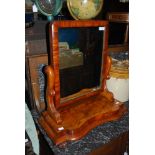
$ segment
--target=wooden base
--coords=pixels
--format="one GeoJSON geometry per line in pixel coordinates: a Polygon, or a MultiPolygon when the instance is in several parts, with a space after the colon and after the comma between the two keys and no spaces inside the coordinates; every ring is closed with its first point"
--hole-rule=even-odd
{"type": "Polygon", "coordinates": [[[94,96],[78,101],[76,104],[68,106],[59,110],[59,111],[62,121],[60,124],[57,124],[55,120],[50,116],[51,114],[47,111],[43,112],[41,117],[39,118],[39,122],[48,135],[54,142],[56,145],[64,142],[70,140],[76,140],[81,138],[86,135],[89,131],[97,126],[109,121],[115,120],[120,118],[127,110],[123,103],[117,102],[112,99],[109,98],[102,93],[98,95],[94,96]]]}

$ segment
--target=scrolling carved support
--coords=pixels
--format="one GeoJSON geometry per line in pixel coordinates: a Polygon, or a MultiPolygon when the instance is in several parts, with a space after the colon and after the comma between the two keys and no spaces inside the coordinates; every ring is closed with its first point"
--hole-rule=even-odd
{"type": "Polygon", "coordinates": [[[54,120],[58,123],[56,124],[60,124],[62,121],[60,115],[60,114],[56,109],[54,104],[54,100],[53,99],[55,94],[54,87],[54,77],[55,79],[54,74],[54,72],[52,67],[50,66],[46,66],[45,68],[45,72],[47,76],[47,82],[46,93],[47,109],[48,112],[53,119],[54,117],[54,120]]]}
{"type": "Polygon", "coordinates": [[[113,93],[112,93],[107,90],[106,83],[106,79],[107,81],[110,77],[110,73],[109,75],[110,71],[112,62],[112,60],[110,56],[107,56],[106,59],[106,66],[105,64],[106,68],[105,66],[104,77],[104,82],[103,87],[104,85],[104,91],[101,93],[105,95],[103,96],[107,96],[105,97],[107,98],[111,101],[114,101],[114,98],[113,93]]]}
{"type": "Polygon", "coordinates": [[[111,57],[107,56],[106,61],[106,65],[104,73],[104,84],[103,85],[105,90],[106,88],[106,80],[110,78],[110,73],[109,75],[110,72],[112,61],[111,57]]]}

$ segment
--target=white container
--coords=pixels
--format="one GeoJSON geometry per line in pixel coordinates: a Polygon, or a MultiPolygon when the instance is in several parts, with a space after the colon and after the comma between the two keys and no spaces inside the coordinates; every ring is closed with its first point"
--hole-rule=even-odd
{"type": "Polygon", "coordinates": [[[106,81],[107,89],[111,92],[113,93],[115,99],[116,99],[122,102],[125,102],[129,100],[129,79],[120,79],[113,77],[110,78],[110,79],[106,81]]]}
{"type": "Polygon", "coordinates": [[[112,66],[110,72],[110,79],[106,81],[106,85],[108,90],[113,93],[115,99],[116,99],[122,102],[125,102],[129,100],[129,83],[128,66],[129,66],[128,61],[123,61],[113,60],[112,62],[112,66]]]}

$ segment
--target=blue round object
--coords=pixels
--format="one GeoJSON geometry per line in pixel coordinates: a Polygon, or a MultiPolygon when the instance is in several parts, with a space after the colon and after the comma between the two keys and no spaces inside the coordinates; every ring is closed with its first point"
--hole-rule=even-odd
{"type": "Polygon", "coordinates": [[[38,9],[43,15],[47,16],[47,17],[49,21],[53,20],[53,16],[56,16],[60,11],[62,7],[62,2],[63,4],[62,0],[35,0],[35,3],[38,9]]]}

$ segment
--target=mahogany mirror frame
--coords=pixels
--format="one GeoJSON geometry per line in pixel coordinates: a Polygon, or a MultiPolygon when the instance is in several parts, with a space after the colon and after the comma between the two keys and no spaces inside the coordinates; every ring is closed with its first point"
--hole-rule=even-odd
{"type": "Polygon", "coordinates": [[[66,106],[79,100],[90,96],[95,95],[102,91],[104,91],[105,87],[105,83],[108,76],[108,71],[110,66],[107,65],[109,65],[107,61],[108,61],[108,21],[98,20],[65,20],[63,21],[57,21],[51,22],[49,27],[50,39],[50,66],[53,67],[54,73],[54,87],[55,93],[54,100],[54,104],[57,110],[58,109],[65,106],[66,106]],[[104,33],[103,44],[102,59],[103,61],[101,69],[101,78],[102,76],[101,83],[101,88],[95,91],[91,91],[88,93],[76,98],[68,100],[62,104],[61,102],[60,93],[60,84],[59,65],[59,46],[58,29],[61,28],[71,28],[74,27],[104,27],[104,33]]]}

